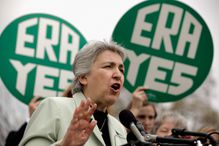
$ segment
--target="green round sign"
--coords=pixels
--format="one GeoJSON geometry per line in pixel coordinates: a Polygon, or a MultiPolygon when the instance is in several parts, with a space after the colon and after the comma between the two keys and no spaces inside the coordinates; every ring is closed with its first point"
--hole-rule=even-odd
{"type": "Polygon", "coordinates": [[[30,14],[18,18],[8,25],[1,35],[0,38],[0,75],[3,82],[9,91],[17,98],[21,101],[27,104],[29,103],[33,96],[40,96],[44,97],[51,96],[60,96],[62,93],[72,81],[73,77],[72,68],[72,63],[75,56],[78,51],[86,42],[85,38],[82,35],[76,28],[66,21],[60,18],[46,14],[30,14]]]}
{"type": "Polygon", "coordinates": [[[125,60],[125,80],[124,87],[132,93],[138,86],[148,86],[150,90],[146,91],[149,97],[149,101],[158,102],[166,102],[179,100],[193,93],[205,80],[210,70],[213,58],[213,43],[211,35],[207,25],[198,13],[190,7],[178,1],[165,1],[158,0],[154,1],[146,1],[139,4],[130,9],[119,21],[114,30],[112,37],[113,40],[123,45],[126,49],[127,53],[127,57],[125,60]]]}

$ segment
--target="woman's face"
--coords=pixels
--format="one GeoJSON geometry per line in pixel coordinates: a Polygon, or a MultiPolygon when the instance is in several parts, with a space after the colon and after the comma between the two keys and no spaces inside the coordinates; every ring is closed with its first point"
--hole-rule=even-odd
{"type": "Polygon", "coordinates": [[[171,131],[174,127],[175,129],[175,124],[173,120],[174,119],[168,118],[167,118],[163,120],[162,123],[158,129],[157,128],[156,135],[163,137],[172,135],[172,131],[171,131]]]}
{"type": "Polygon", "coordinates": [[[155,113],[154,109],[152,105],[149,105],[141,107],[137,116],[137,118],[143,125],[145,130],[150,133],[154,125],[155,121],[155,113]]]}
{"type": "Polygon", "coordinates": [[[92,65],[90,71],[86,76],[82,77],[81,82],[83,85],[84,93],[86,97],[90,97],[97,105],[97,109],[100,110],[105,111],[107,107],[113,104],[118,98],[124,82],[124,68],[123,61],[120,55],[111,51],[107,50],[98,55],[96,59],[92,65]]]}

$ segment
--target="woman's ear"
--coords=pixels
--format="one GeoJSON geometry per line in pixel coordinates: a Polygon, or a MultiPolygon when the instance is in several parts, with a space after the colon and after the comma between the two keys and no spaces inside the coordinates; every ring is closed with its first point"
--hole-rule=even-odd
{"type": "Polygon", "coordinates": [[[79,77],[79,82],[83,85],[87,85],[87,76],[85,75],[79,77]]]}

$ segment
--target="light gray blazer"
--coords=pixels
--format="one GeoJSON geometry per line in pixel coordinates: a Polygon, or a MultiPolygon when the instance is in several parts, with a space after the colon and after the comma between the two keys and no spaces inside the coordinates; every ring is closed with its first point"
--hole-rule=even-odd
{"type": "MultiPolygon", "coordinates": [[[[59,97],[48,97],[39,105],[37,109],[33,114],[29,122],[23,138],[18,146],[54,146],[59,144],[63,138],[66,132],[72,118],[75,109],[85,97],[81,92],[75,94],[73,98],[59,97]]],[[[126,136],[127,135],[126,130],[120,122],[115,118],[108,114],[108,121],[109,133],[112,146],[119,146],[127,143],[126,136]]],[[[103,140],[101,131],[99,129],[96,125],[90,137],[84,146],[105,146],[104,140],[103,140]]]]}

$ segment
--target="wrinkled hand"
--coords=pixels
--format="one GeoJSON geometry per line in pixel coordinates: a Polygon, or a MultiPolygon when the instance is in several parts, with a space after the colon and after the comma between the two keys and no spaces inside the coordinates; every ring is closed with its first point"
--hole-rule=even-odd
{"type": "Polygon", "coordinates": [[[89,137],[93,131],[94,127],[95,127],[97,122],[94,120],[90,122],[90,118],[93,114],[96,108],[96,104],[92,102],[90,98],[85,99],[87,100],[82,100],[82,101],[79,106],[79,107],[76,108],[72,119],[67,131],[61,144],[59,145],[64,146],[82,146],[86,143],[89,138],[89,137]]]}
{"type": "Polygon", "coordinates": [[[145,90],[147,90],[147,87],[139,87],[133,92],[132,96],[131,107],[130,111],[131,110],[135,116],[137,115],[140,107],[142,107],[143,103],[144,102],[148,100],[148,98],[146,94],[145,95],[145,90]]]}

